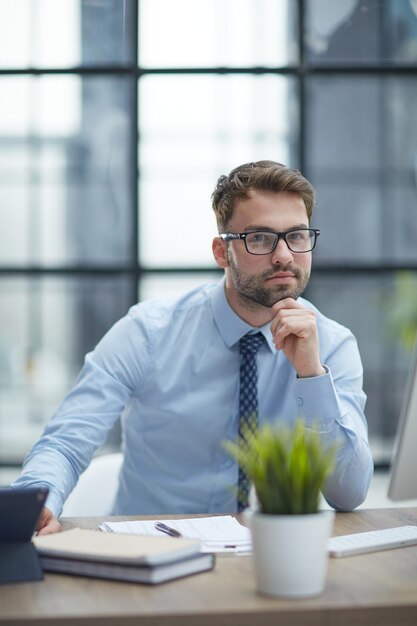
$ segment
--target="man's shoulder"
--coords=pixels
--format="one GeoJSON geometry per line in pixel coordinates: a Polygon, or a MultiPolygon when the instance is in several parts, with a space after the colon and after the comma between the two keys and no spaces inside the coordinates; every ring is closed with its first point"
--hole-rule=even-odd
{"type": "Polygon", "coordinates": [[[144,341],[149,346],[154,345],[158,341],[164,341],[168,332],[171,336],[178,337],[185,327],[188,333],[193,327],[204,328],[210,327],[209,321],[213,316],[210,304],[211,295],[216,288],[216,284],[206,284],[176,298],[153,298],[142,301],[132,306],[124,317],[114,324],[99,344],[110,346],[113,351],[117,345],[117,350],[134,348],[135,353],[143,349],[144,341]]]}
{"type": "Polygon", "coordinates": [[[145,318],[149,321],[153,320],[156,322],[183,315],[195,315],[199,309],[205,311],[214,291],[218,284],[216,283],[207,283],[176,297],[158,298],[154,298],[143,300],[130,308],[128,315],[132,320],[145,318]]]}

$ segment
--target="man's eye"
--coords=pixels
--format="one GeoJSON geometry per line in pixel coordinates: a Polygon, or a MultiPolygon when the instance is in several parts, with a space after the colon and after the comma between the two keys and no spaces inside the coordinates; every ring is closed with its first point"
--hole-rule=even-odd
{"type": "Polygon", "coordinates": [[[293,232],[287,233],[287,240],[290,242],[297,242],[304,241],[307,237],[307,233],[303,231],[295,231],[293,232]]]}
{"type": "Polygon", "coordinates": [[[263,233],[254,233],[252,236],[252,241],[255,243],[262,243],[266,241],[268,236],[263,233]]]}

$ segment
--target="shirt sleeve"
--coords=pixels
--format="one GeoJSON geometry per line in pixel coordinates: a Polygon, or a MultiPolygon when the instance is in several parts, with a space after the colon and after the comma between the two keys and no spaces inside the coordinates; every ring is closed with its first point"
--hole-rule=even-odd
{"type": "Polygon", "coordinates": [[[95,450],[104,443],[111,428],[123,412],[143,375],[146,368],[149,342],[138,329],[138,323],[128,315],[117,323],[104,337],[93,352],[87,355],[84,366],[73,388],[60,405],[46,427],[42,436],[25,457],[22,473],[13,486],[19,487],[44,486],[50,490],[46,505],[57,518],[61,512],[63,504],[75,485],[79,476],[89,464],[95,450]]]}
{"type": "Polygon", "coordinates": [[[297,402],[300,413],[308,426],[318,431],[324,444],[330,446],[336,444],[338,448],[334,470],[325,483],[323,494],[329,505],[338,510],[351,511],[365,500],[373,474],[373,461],[368,439],[367,424],[364,412],[366,396],[363,390],[363,369],[356,341],[353,335],[345,329],[346,333],[326,356],[324,364],[327,373],[318,377],[297,379],[296,386],[297,402]]]}

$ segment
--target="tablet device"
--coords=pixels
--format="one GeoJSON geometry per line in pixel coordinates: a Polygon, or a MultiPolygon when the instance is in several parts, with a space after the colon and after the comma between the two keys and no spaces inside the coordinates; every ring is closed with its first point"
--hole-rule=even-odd
{"type": "Polygon", "coordinates": [[[15,541],[30,541],[33,534],[42,509],[43,508],[48,494],[48,489],[39,487],[35,488],[18,488],[6,487],[0,489],[0,542],[15,541]]]}
{"type": "Polygon", "coordinates": [[[36,528],[37,523],[48,494],[48,489],[42,487],[22,488],[0,487],[0,584],[38,580],[43,579],[43,574],[39,559],[31,540],[36,528]]]}

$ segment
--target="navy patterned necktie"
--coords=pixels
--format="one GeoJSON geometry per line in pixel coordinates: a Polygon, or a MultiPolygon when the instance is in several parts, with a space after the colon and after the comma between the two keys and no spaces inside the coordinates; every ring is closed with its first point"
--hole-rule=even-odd
{"type": "MultiPolygon", "coordinates": [[[[256,432],[258,425],[257,364],[256,359],[257,352],[264,341],[264,337],[260,332],[255,334],[247,334],[240,339],[240,352],[241,356],[240,373],[239,414],[239,436],[241,436],[246,428],[256,432]]],[[[248,498],[250,486],[250,482],[246,474],[240,466],[239,468],[238,483],[238,511],[241,511],[248,506],[248,498]]]]}

